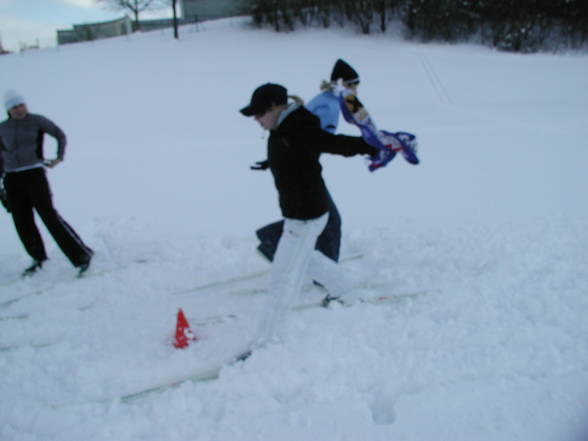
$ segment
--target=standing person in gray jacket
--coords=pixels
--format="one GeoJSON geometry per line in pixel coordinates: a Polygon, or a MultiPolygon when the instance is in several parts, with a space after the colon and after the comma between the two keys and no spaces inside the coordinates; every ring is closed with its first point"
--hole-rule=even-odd
{"type": "Polygon", "coordinates": [[[44,116],[29,113],[23,97],[12,89],[4,94],[4,106],[8,113],[8,119],[0,123],[0,187],[5,186],[7,204],[11,212],[17,232],[27,252],[33,259],[33,264],[23,272],[23,276],[32,275],[41,268],[47,256],[42,238],[35,223],[33,209],[37,212],[60,248],[81,275],[88,269],[93,253],[84,243],[69,224],[62,218],[53,206],[51,192],[44,167],[54,167],[64,160],[66,136],[59,127],[44,116]],[[43,142],[45,132],[57,140],[57,155],[55,159],[45,160],[43,154],[43,142]]]}

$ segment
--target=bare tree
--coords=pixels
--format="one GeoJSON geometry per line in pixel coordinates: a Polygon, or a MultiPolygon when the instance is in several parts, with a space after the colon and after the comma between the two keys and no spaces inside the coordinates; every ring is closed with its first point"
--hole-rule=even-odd
{"type": "Polygon", "coordinates": [[[179,39],[178,21],[178,16],[177,12],[178,2],[180,0],[166,0],[165,3],[172,8],[173,25],[174,33],[174,37],[175,39],[179,39]]]}
{"type": "Polygon", "coordinates": [[[101,4],[113,9],[128,11],[134,16],[134,30],[140,30],[139,14],[143,12],[149,10],[159,9],[163,7],[161,0],[94,0],[96,3],[101,4]]]}

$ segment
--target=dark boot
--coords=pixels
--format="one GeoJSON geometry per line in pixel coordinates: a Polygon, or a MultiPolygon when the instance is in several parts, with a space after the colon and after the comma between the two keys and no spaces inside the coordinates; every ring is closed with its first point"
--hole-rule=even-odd
{"type": "Polygon", "coordinates": [[[42,268],[43,262],[42,260],[34,260],[31,266],[25,269],[22,274],[22,277],[29,277],[33,275],[42,268]]]}
{"type": "Polygon", "coordinates": [[[91,250],[87,257],[81,264],[77,265],[78,271],[78,277],[82,277],[86,272],[89,268],[93,254],[94,254],[91,250]]]}

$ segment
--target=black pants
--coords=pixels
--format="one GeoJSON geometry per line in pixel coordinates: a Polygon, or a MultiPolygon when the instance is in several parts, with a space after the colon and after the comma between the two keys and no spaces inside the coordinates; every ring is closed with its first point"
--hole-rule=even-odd
{"type": "Polygon", "coordinates": [[[93,253],[91,249],[87,247],[73,229],[60,216],[53,206],[51,192],[44,168],[36,168],[20,172],[7,173],[4,181],[8,200],[11,207],[13,221],[20,239],[29,255],[35,260],[42,261],[47,259],[46,253],[43,241],[35,222],[33,208],[38,213],[50,233],[58,245],[74,266],[79,266],[87,262],[93,253]]]}
{"type": "MultiPolygon", "coordinates": [[[[318,238],[316,244],[315,248],[328,257],[338,263],[339,258],[341,238],[341,219],[338,210],[329,194],[329,217],[326,225],[323,231],[318,238]]],[[[267,225],[261,228],[256,231],[257,236],[261,242],[257,249],[270,261],[272,261],[283,230],[284,220],[267,225]]]]}

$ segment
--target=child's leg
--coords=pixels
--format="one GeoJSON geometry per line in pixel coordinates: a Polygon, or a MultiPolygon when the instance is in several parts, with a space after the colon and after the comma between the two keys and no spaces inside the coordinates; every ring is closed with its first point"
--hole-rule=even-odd
{"type": "Polygon", "coordinates": [[[325,259],[330,260],[313,249],[317,238],[326,225],[328,215],[326,214],[318,218],[304,221],[292,219],[285,219],[283,234],[278,245],[271,270],[269,285],[270,300],[265,310],[258,328],[257,334],[254,340],[254,346],[262,346],[274,338],[279,324],[285,319],[289,308],[294,305],[300,293],[303,282],[307,278],[308,266],[313,254],[318,253],[325,259]]]}

